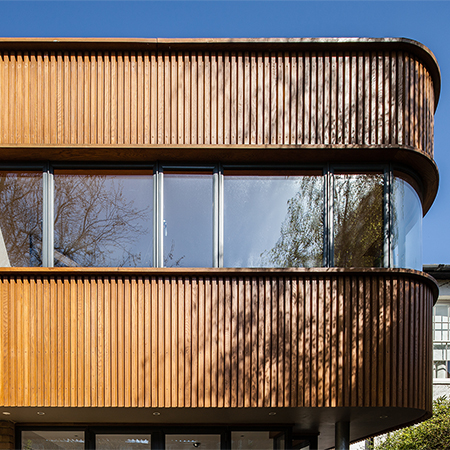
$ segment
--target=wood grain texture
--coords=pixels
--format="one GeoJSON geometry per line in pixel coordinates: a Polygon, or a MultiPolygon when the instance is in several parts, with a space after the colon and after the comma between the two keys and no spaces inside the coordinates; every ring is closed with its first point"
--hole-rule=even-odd
{"type": "Polygon", "coordinates": [[[433,116],[435,105],[433,81],[427,68],[414,54],[396,51],[327,53],[315,52],[170,52],[93,51],[89,52],[29,52],[1,51],[0,56],[0,145],[36,144],[41,145],[196,145],[338,145],[342,146],[405,145],[433,157],[433,116]]]}
{"type": "Polygon", "coordinates": [[[202,269],[192,270],[126,270],[2,269],[0,280],[0,371],[2,375],[0,402],[1,406],[198,407],[408,407],[429,411],[431,407],[431,310],[438,291],[430,278],[410,270],[295,269],[289,270],[202,269]]]}

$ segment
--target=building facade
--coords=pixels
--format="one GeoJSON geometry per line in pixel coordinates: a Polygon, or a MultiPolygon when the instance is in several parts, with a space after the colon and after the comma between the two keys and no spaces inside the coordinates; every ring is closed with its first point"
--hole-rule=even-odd
{"type": "Polygon", "coordinates": [[[433,395],[434,399],[444,396],[450,397],[450,323],[449,319],[450,315],[450,266],[445,264],[438,264],[434,265],[427,265],[423,268],[425,272],[431,275],[437,280],[439,287],[439,296],[433,311],[433,395]]]}
{"type": "Polygon", "coordinates": [[[421,270],[421,221],[437,193],[438,173],[433,158],[433,118],[440,91],[440,72],[433,54],[417,42],[400,39],[146,40],[0,40],[0,265],[0,352],[2,436],[4,448],[323,448],[346,448],[350,442],[428,418],[432,401],[432,308],[439,292],[434,279],[421,270]]]}

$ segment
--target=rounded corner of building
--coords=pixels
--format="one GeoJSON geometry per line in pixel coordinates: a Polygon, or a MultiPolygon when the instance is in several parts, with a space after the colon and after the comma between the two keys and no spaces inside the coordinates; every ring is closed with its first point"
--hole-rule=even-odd
{"type": "Polygon", "coordinates": [[[411,48],[411,52],[417,54],[424,62],[432,78],[433,82],[434,93],[435,107],[434,112],[436,111],[438,104],[440,96],[441,84],[441,73],[439,64],[436,57],[430,48],[420,42],[413,39],[407,38],[401,38],[400,41],[405,44],[411,48]]]}

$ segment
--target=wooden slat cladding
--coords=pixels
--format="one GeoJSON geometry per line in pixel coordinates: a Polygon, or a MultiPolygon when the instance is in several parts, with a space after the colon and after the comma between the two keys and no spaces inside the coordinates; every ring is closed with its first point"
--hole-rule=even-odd
{"type": "Polygon", "coordinates": [[[408,270],[309,270],[269,271],[198,270],[194,272],[154,271],[136,273],[114,270],[99,272],[30,269],[26,272],[3,271],[0,281],[1,315],[0,404],[5,406],[196,407],[404,407],[431,410],[431,313],[436,290],[429,278],[408,270]]]}
{"type": "Polygon", "coordinates": [[[424,64],[413,54],[401,51],[327,53],[323,52],[229,52],[220,51],[162,52],[38,52],[1,51],[0,59],[0,145],[32,144],[49,145],[266,145],[407,146],[433,156],[433,118],[436,99],[431,75],[424,64]]]}

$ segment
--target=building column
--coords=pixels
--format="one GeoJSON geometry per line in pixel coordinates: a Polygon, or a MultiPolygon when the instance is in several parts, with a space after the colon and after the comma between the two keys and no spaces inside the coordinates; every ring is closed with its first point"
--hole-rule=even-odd
{"type": "Polygon", "coordinates": [[[350,422],[344,421],[340,421],[335,424],[335,450],[349,450],[350,444],[350,422]]]}
{"type": "Polygon", "coordinates": [[[0,449],[2,450],[6,449],[7,450],[15,450],[15,426],[13,422],[7,421],[0,421],[0,449]]]}

